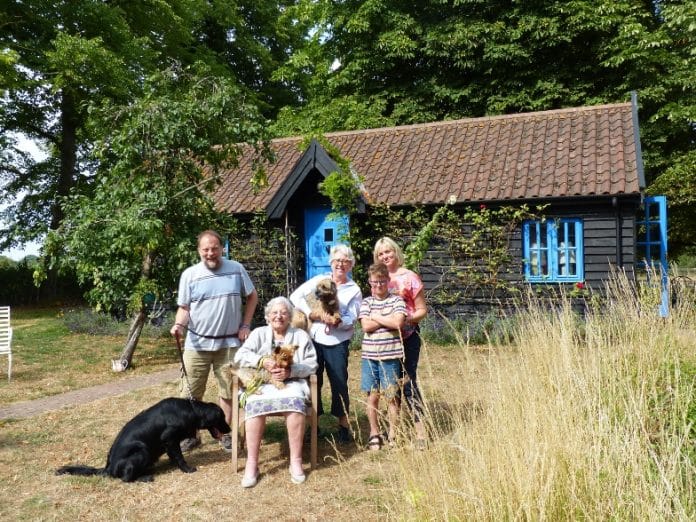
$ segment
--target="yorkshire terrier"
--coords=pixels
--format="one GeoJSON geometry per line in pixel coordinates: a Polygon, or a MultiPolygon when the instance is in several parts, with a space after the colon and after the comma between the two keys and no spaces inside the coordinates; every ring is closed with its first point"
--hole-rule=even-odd
{"type": "MultiPolygon", "coordinates": [[[[330,278],[326,278],[319,281],[314,292],[309,294],[305,298],[312,314],[320,314],[325,313],[340,321],[339,305],[337,295],[337,288],[335,283],[330,278]]],[[[311,320],[301,311],[295,308],[291,323],[292,327],[301,328],[309,333],[311,326],[311,320]]],[[[325,329],[326,333],[330,332],[328,323],[325,329]]]]}
{"type": "MultiPolygon", "coordinates": [[[[243,387],[245,387],[247,394],[254,393],[260,393],[258,390],[262,384],[269,383],[273,384],[276,388],[281,389],[286,386],[283,381],[273,380],[271,372],[262,367],[260,368],[242,367],[240,368],[230,365],[229,370],[232,375],[237,375],[243,387]]],[[[290,368],[293,363],[294,354],[299,345],[282,345],[274,347],[273,351],[271,355],[277,366],[284,368],[290,368]]]]}

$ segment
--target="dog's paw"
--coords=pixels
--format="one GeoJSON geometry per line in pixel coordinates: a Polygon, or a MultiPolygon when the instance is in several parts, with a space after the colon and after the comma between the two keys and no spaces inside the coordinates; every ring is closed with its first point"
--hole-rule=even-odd
{"type": "Polygon", "coordinates": [[[181,467],[181,471],[182,471],[185,473],[193,473],[197,471],[197,468],[194,466],[186,465],[181,467]]]}

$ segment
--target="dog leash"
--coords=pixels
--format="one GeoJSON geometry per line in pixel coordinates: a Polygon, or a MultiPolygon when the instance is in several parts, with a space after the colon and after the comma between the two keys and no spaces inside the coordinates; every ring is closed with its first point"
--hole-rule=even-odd
{"type": "Polygon", "coordinates": [[[177,326],[180,326],[187,330],[191,333],[199,337],[207,339],[222,339],[238,337],[239,332],[231,333],[233,334],[217,335],[206,335],[198,333],[193,330],[186,325],[180,324],[182,323],[177,323],[177,326]]]}
{"type": "Polygon", "coordinates": [[[193,406],[195,406],[195,399],[193,395],[189,379],[187,373],[183,357],[183,349],[182,351],[180,336],[178,330],[175,333],[175,337],[180,359],[181,365],[181,374],[184,379],[186,383],[189,399],[193,406]]]}

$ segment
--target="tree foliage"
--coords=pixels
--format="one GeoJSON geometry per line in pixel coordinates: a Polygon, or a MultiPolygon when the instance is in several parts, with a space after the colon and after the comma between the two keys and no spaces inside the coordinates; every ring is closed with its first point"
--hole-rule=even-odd
{"type": "Polygon", "coordinates": [[[302,41],[307,27],[288,19],[294,3],[269,0],[200,0],[142,1],[122,0],[107,2],[96,0],[51,1],[43,0],[7,0],[0,11],[0,84],[4,96],[0,98],[0,207],[6,207],[0,216],[5,225],[0,230],[0,249],[42,238],[46,231],[58,228],[64,216],[59,200],[75,193],[88,194],[96,180],[97,164],[90,153],[97,137],[88,126],[87,107],[104,102],[126,103],[140,96],[144,78],[177,64],[186,66],[202,60],[218,75],[237,82],[248,101],[255,100],[266,116],[273,116],[279,107],[294,104],[301,89],[291,82],[271,78],[276,69],[302,41]],[[35,158],[19,149],[22,138],[39,143],[46,154],[45,158],[35,158]]]}
{"type": "Polygon", "coordinates": [[[49,2],[45,0],[7,1],[0,15],[0,48],[14,60],[13,66],[0,77],[4,96],[0,102],[0,127],[7,138],[2,145],[2,155],[7,161],[0,165],[0,178],[3,187],[0,203],[12,205],[2,215],[7,225],[0,234],[0,248],[41,238],[49,228],[56,229],[64,216],[58,200],[89,184],[94,167],[89,158],[92,138],[86,128],[87,105],[106,99],[125,101],[138,92],[140,79],[159,65],[172,59],[173,54],[190,40],[187,23],[194,16],[186,2],[171,5],[159,1],[147,9],[137,3],[128,6],[91,0],[49,2]],[[36,159],[18,148],[20,138],[32,140],[44,147],[45,158],[36,159]]]}
{"type": "Polygon", "coordinates": [[[239,144],[246,141],[261,142],[264,132],[261,118],[253,104],[246,103],[240,89],[227,80],[204,75],[199,68],[182,70],[170,70],[156,74],[146,82],[144,95],[134,103],[124,106],[107,103],[94,111],[94,125],[107,131],[97,145],[95,153],[99,161],[98,181],[92,195],[74,194],[65,200],[66,217],[62,226],[48,240],[53,262],[77,266],[81,281],[94,283],[89,300],[98,307],[107,310],[129,300],[140,278],[144,259],[150,256],[152,265],[147,279],[158,281],[158,290],[170,289],[182,269],[196,257],[194,238],[201,229],[214,225],[219,218],[209,194],[217,181],[216,174],[221,165],[235,163],[239,144]]]}
{"type": "MultiPolygon", "coordinates": [[[[274,129],[276,133],[322,132],[550,109],[629,101],[631,92],[637,92],[646,174],[649,183],[670,172],[688,172],[692,163],[689,155],[696,141],[696,4],[689,0],[553,0],[524,2],[505,0],[433,0],[425,2],[406,2],[391,0],[306,0],[304,12],[315,17],[317,27],[313,37],[280,71],[285,77],[311,73],[307,97],[302,106],[282,109],[274,129]]],[[[666,182],[660,184],[679,214],[695,213],[666,182]]],[[[693,241],[681,218],[673,222],[671,233],[680,243],[693,241]]],[[[690,192],[696,192],[696,185],[689,185],[690,192]]]]}
{"type": "Polygon", "coordinates": [[[626,70],[624,89],[637,84],[641,109],[641,135],[650,193],[667,195],[670,211],[670,248],[676,252],[693,247],[695,243],[696,205],[693,195],[696,191],[696,155],[694,148],[696,141],[696,22],[696,3],[688,1],[657,1],[653,17],[636,11],[626,19],[606,58],[605,65],[626,70]]]}
{"type": "Polygon", "coordinates": [[[212,76],[209,69],[196,64],[190,68],[170,69],[152,76],[145,83],[143,96],[125,106],[106,102],[91,112],[93,125],[104,132],[94,151],[99,166],[94,189],[90,195],[75,193],[64,200],[65,217],[58,229],[49,233],[45,247],[49,263],[59,266],[74,267],[81,282],[92,285],[87,298],[95,308],[109,311],[127,305],[137,321],[143,320],[143,295],[150,293],[161,299],[173,288],[182,269],[197,258],[195,238],[202,229],[219,227],[224,219],[215,209],[210,194],[218,180],[217,173],[221,166],[235,164],[240,144],[247,141],[259,144],[259,153],[263,153],[264,124],[255,104],[247,102],[241,89],[229,80],[212,76]]]}

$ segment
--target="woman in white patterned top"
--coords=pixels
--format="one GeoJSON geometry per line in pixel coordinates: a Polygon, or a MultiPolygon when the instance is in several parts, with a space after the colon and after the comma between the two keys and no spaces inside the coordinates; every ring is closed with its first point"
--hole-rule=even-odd
{"type": "Polygon", "coordinates": [[[317,371],[317,360],[315,348],[308,334],[303,330],[289,326],[293,308],[291,303],[286,297],[276,297],[269,302],[265,309],[266,326],[254,329],[248,338],[235,354],[234,363],[240,367],[264,368],[271,373],[274,381],[283,381],[286,385],[279,389],[273,384],[263,384],[256,393],[249,394],[246,399],[245,418],[247,456],[242,487],[255,487],[259,477],[258,458],[267,415],[281,413],[286,417],[290,455],[290,470],[291,481],[298,484],[304,482],[305,476],[302,466],[302,449],[305,426],[306,406],[309,399],[309,389],[305,379],[317,371]],[[271,356],[274,346],[293,345],[297,346],[293,359],[293,364],[288,368],[280,368],[271,356]]]}

